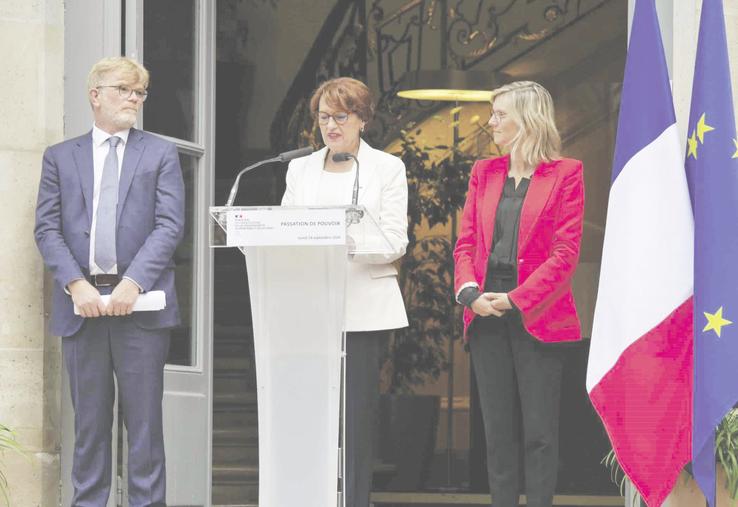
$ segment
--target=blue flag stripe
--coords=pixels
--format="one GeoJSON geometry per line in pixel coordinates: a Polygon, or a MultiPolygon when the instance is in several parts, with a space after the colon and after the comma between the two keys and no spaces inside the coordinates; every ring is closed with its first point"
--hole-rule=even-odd
{"type": "Polygon", "coordinates": [[[611,181],[614,182],[626,163],[637,153],[656,138],[676,121],[669,85],[668,69],[666,64],[654,0],[638,0],[636,4],[625,69],[621,103],[611,181]]]}
{"type": "Polygon", "coordinates": [[[686,164],[695,221],[695,299],[693,418],[692,460],[695,478],[711,505],[715,506],[715,428],[738,399],[738,385],[735,381],[735,366],[738,362],[738,241],[738,159],[731,159],[736,132],[722,0],[703,0],[688,133],[689,137],[686,164]],[[712,324],[706,327],[708,313],[712,318],[712,324]],[[713,328],[717,321],[719,331],[713,328]]]}

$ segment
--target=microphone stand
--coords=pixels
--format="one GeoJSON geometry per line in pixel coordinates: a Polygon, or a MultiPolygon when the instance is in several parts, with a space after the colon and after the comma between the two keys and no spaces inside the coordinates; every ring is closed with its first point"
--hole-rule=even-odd
{"type": "Polygon", "coordinates": [[[246,167],[238,173],[232,186],[228,197],[224,206],[228,207],[232,206],[237,194],[239,187],[240,183],[240,179],[242,175],[256,168],[266,164],[281,161],[280,156],[279,156],[264,160],[246,167]]]}
{"type": "Polygon", "coordinates": [[[332,158],[334,162],[344,162],[352,159],[356,164],[356,173],[353,187],[351,208],[348,209],[346,213],[347,219],[347,225],[358,224],[364,216],[364,211],[358,208],[358,200],[359,184],[360,164],[358,158],[352,154],[347,152],[333,154],[332,158]]]}
{"type": "Polygon", "coordinates": [[[246,167],[238,173],[232,186],[227,200],[225,204],[226,208],[232,206],[239,188],[240,180],[242,175],[256,168],[269,163],[278,162],[287,162],[293,159],[311,154],[314,151],[312,147],[307,147],[284,152],[275,157],[261,161],[246,167]]]}

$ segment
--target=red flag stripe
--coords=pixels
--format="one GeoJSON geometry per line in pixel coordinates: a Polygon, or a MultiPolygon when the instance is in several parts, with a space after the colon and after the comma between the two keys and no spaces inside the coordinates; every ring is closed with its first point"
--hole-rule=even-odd
{"type": "Polygon", "coordinates": [[[608,433],[618,460],[624,471],[650,506],[660,506],[671,491],[681,470],[691,460],[691,446],[684,444],[691,441],[693,344],[692,339],[692,298],[690,297],[658,325],[633,343],[622,353],[615,365],[590,392],[590,398],[608,433]]]}

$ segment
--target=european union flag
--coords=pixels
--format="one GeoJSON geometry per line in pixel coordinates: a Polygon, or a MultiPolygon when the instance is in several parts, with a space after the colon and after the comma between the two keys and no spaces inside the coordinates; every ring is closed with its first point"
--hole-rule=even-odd
{"type": "Polygon", "coordinates": [[[692,457],[694,475],[711,506],[715,506],[715,428],[738,399],[738,382],[735,377],[738,366],[738,151],[722,0],[703,0],[687,144],[686,167],[695,220],[694,369],[692,457]]]}

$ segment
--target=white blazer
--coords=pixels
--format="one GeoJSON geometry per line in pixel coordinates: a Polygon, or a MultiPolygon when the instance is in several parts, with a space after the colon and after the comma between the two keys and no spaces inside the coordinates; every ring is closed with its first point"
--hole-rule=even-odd
{"type": "MultiPolygon", "coordinates": [[[[397,271],[392,262],[404,255],[408,243],[407,232],[407,213],[408,191],[404,164],[400,158],[375,149],[361,140],[357,157],[360,163],[358,204],[363,205],[376,220],[392,246],[392,253],[384,255],[372,254],[356,254],[348,262],[347,280],[345,331],[368,331],[400,328],[409,325],[397,278],[397,271]]],[[[328,148],[324,148],[310,155],[292,160],[286,176],[286,188],[281,205],[316,205],[321,177],[328,148]]],[[[350,204],[350,197],[345,204],[350,204]]]]}

